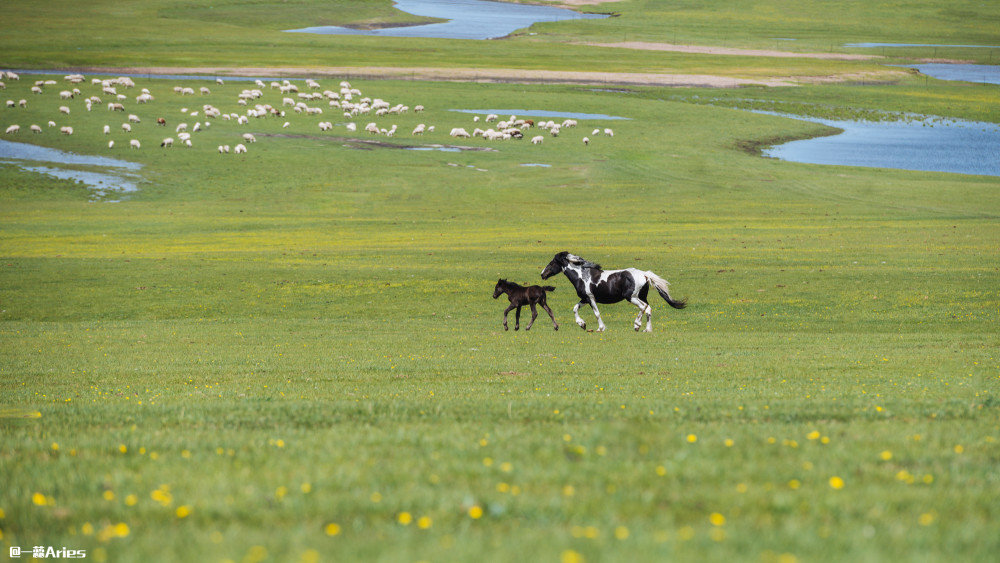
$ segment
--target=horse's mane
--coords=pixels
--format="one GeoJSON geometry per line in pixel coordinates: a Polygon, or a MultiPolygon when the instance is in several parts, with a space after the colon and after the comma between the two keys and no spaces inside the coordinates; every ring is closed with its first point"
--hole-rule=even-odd
{"type": "Polygon", "coordinates": [[[592,262],[575,255],[571,255],[570,262],[583,268],[587,268],[601,270],[602,268],[600,264],[592,262]]]}

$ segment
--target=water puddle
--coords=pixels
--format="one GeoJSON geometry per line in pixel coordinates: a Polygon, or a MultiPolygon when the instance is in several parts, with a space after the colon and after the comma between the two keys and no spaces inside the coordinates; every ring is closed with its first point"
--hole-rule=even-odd
{"type": "Polygon", "coordinates": [[[516,116],[520,118],[527,117],[543,117],[569,119],[592,120],[630,120],[630,118],[600,114],[596,114],[572,112],[563,112],[540,110],[510,109],[452,109],[448,111],[463,113],[475,114],[485,116],[491,114],[499,115],[501,119],[505,119],[512,115],[516,116]]]}
{"type": "Polygon", "coordinates": [[[920,47],[943,48],[975,48],[1000,49],[1000,46],[972,45],[929,44],[909,43],[890,43],[868,42],[862,42],[860,43],[849,43],[844,45],[844,47],[855,48],[878,48],[887,47],[891,48],[900,47],[920,47]]]}
{"type": "Polygon", "coordinates": [[[405,150],[420,151],[430,151],[453,152],[462,152],[462,148],[450,146],[432,145],[427,146],[411,147],[405,147],[405,150]]]}
{"type": "Polygon", "coordinates": [[[1000,66],[996,65],[962,64],[938,63],[927,63],[912,65],[899,65],[905,68],[913,68],[923,74],[940,80],[961,81],[984,84],[1000,84],[1000,66]]]}
{"type": "Polygon", "coordinates": [[[552,165],[548,164],[534,163],[524,163],[519,166],[526,167],[534,167],[551,168],[552,165]]]}
{"type": "Polygon", "coordinates": [[[763,112],[759,112],[818,123],[842,129],[842,134],[790,142],[764,150],[763,155],[787,161],[817,164],[854,166],[995,176],[1000,176],[1000,124],[929,117],[911,120],[881,122],[839,121],[763,112]]]}
{"type": "Polygon", "coordinates": [[[138,176],[130,172],[139,171],[141,164],[106,157],[82,155],[29,144],[0,140],[0,162],[13,163],[28,171],[44,174],[57,178],[78,181],[86,185],[96,199],[104,201],[118,201],[105,199],[112,194],[125,194],[137,191],[138,176]],[[105,172],[94,172],[44,166],[28,165],[23,161],[44,162],[69,165],[94,166],[112,169],[105,172]]]}
{"type": "Polygon", "coordinates": [[[434,38],[487,40],[506,36],[517,30],[529,27],[535,23],[580,19],[602,19],[610,16],[603,14],[586,14],[555,7],[480,0],[395,0],[394,7],[398,10],[415,15],[450,20],[446,22],[398,27],[389,27],[374,29],[358,29],[335,26],[311,27],[285,31],[301,33],[434,38]]]}

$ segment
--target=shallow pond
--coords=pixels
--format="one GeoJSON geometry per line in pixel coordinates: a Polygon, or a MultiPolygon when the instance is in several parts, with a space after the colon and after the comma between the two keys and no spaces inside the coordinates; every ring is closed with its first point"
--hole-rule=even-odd
{"type": "Polygon", "coordinates": [[[480,0],[396,0],[395,8],[414,15],[446,19],[450,21],[441,23],[372,29],[357,29],[334,26],[311,27],[286,31],[302,33],[380,36],[389,37],[409,37],[486,40],[505,36],[517,30],[529,27],[535,23],[576,19],[601,19],[609,16],[600,14],[586,14],[555,7],[480,0]]]}
{"type": "Polygon", "coordinates": [[[913,68],[926,75],[940,80],[963,81],[984,84],[1000,84],[1000,66],[994,65],[964,64],[936,63],[927,63],[912,65],[901,65],[907,68],[913,68]]]}
{"type": "Polygon", "coordinates": [[[1000,176],[1000,128],[997,124],[935,118],[908,121],[878,122],[839,121],[784,115],[783,116],[827,125],[844,130],[841,134],[792,142],[766,149],[763,155],[783,160],[815,164],[838,165],[944,172],[978,175],[1000,176]]]}
{"type": "Polygon", "coordinates": [[[82,155],[29,144],[0,140],[0,162],[14,163],[26,170],[44,174],[58,178],[79,181],[86,185],[92,192],[95,198],[103,199],[112,193],[121,194],[137,191],[137,178],[131,173],[140,169],[141,164],[106,157],[82,155]],[[29,165],[21,161],[46,162],[59,164],[96,166],[108,168],[108,172],[93,172],[42,166],[29,165]]]}
{"type": "Polygon", "coordinates": [[[850,43],[843,45],[846,47],[857,48],[906,47],[923,47],[946,48],[977,48],[1000,49],[1000,46],[972,45],[929,44],[909,43],[891,43],[869,42],[863,42],[859,43],[850,43]]]}

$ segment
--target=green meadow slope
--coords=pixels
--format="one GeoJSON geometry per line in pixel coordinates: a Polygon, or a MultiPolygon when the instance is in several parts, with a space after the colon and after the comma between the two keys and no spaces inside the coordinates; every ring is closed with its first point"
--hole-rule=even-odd
{"type": "MultiPolygon", "coordinates": [[[[96,561],[660,561],[990,561],[997,551],[1000,349],[1000,183],[995,177],[797,164],[761,158],[754,150],[777,140],[829,134],[824,126],[741,111],[751,104],[825,116],[893,116],[905,111],[998,123],[996,87],[897,76],[890,84],[846,83],[727,90],[352,79],[360,94],[426,110],[349,120],[322,101],[323,112],[237,121],[204,118],[204,104],[245,116],[237,96],[253,82],[135,78],[156,100],[138,105],[128,89],[125,114],[110,112],[99,84],[81,83],[81,96],[59,100],[65,81],[31,94],[37,75],[21,74],[0,95],[28,106],[2,109],[0,126],[21,125],[11,140],[140,163],[137,192],[99,197],[83,184],[0,163],[0,543],[84,550],[96,561]],[[658,273],[690,304],[680,312],[653,298],[653,334],[634,333],[631,304],[603,305],[606,333],[583,331],[573,323],[574,291],[561,275],[548,299],[561,328],[554,332],[543,312],[531,331],[502,331],[503,301],[489,298],[497,277],[534,285],[553,254],[566,249],[611,268],[637,267],[658,273]],[[486,127],[455,109],[538,110],[606,114],[626,120],[585,119],[540,143],[451,138],[452,127],[486,127]],[[181,122],[203,124],[188,146],[159,147],[181,122]],[[219,154],[217,146],[241,144],[244,132],[256,136],[246,155],[219,154]],[[392,138],[362,132],[368,121],[399,128],[392,138]],[[180,96],[174,86],[209,87],[210,95],[180,96]],[[129,134],[119,128],[129,112],[140,118],[129,134]],[[418,123],[435,126],[434,133],[412,134],[418,123]],[[88,113],[84,97],[103,96],[88,113]]],[[[82,66],[441,66],[661,72],[763,77],[882,71],[881,63],[648,52],[577,45],[575,41],[614,42],[627,24],[628,40],[675,41],[655,31],[669,16],[682,42],[720,45],[704,27],[711,22],[746,39],[732,46],[767,49],[773,23],[809,36],[809,50],[858,39],[820,3],[799,3],[780,13],[753,3],[702,4],[664,13],[659,3],[625,2],[595,6],[622,16],[596,23],[547,25],[505,41],[467,42],[288,36],[273,31],[314,19],[315,5],[167,3],[146,1],[122,4],[12,3],[1,25],[0,64],[7,68],[82,66]]],[[[933,41],[990,43],[990,12],[968,2],[943,9],[915,1],[891,38],[909,41],[928,34],[922,15],[946,16],[933,41]]],[[[336,2],[323,12],[332,23],[398,21],[385,4],[336,2]]],[[[858,4],[866,21],[886,20],[891,10],[858,4]]],[[[267,86],[258,101],[279,108],[285,95],[267,86]]],[[[339,79],[323,77],[321,88],[339,90],[339,79]]]]}

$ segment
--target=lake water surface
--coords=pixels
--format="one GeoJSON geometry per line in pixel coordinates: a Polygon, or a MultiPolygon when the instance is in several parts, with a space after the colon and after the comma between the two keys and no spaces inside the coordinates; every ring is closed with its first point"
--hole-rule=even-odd
{"type": "Polygon", "coordinates": [[[1000,176],[1000,126],[990,123],[930,118],[909,121],[879,122],[838,121],[794,116],[784,116],[823,124],[842,129],[842,134],[792,142],[766,149],[763,155],[783,160],[815,164],[838,165],[944,172],[978,175],[1000,176]]]}
{"type": "Polygon", "coordinates": [[[451,20],[441,23],[365,30],[334,26],[311,27],[286,31],[302,33],[434,38],[486,40],[503,37],[517,30],[529,27],[535,23],[576,19],[601,19],[609,16],[600,14],[584,14],[570,10],[552,7],[481,0],[395,0],[395,8],[411,14],[451,20]]]}

